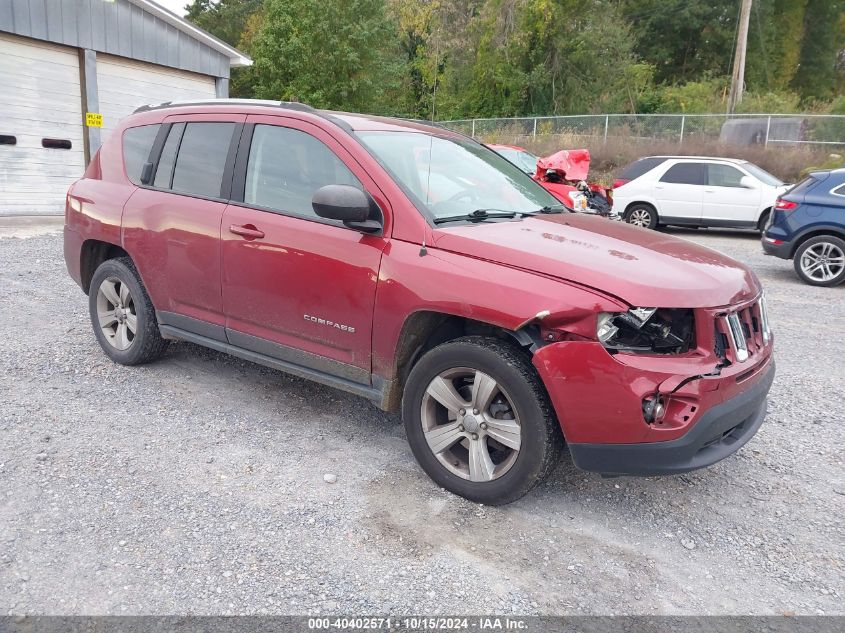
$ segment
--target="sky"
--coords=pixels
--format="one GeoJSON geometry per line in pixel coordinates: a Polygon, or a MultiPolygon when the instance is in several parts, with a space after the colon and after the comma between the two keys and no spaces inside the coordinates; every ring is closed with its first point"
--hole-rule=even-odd
{"type": "Polygon", "coordinates": [[[153,1],[174,13],[180,16],[184,16],[185,12],[184,9],[185,5],[189,4],[189,0],[153,0],[153,1]]]}

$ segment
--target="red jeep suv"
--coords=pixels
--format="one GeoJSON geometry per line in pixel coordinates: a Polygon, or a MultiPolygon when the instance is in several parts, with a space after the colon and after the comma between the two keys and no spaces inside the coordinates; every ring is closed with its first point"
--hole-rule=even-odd
{"type": "Polygon", "coordinates": [[[316,110],[298,103],[225,100],[143,106],[120,124],[67,195],[64,251],[69,273],[88,295],[94,334],[113,361],[131,366],[160,358],[170,340],[189,341],[363,396],[385,410],[401,410],[410,444],[419,464],[440,486],[472,500],[497,505],[520,498],[554,468],[565,442],[577,467],[609,475],[679,473],[707,466],[737,451],[761,426],[774,373],[773,344],[760,284],[748,268],[710,249],[637,227],[571,212],[515,165],[467,137],[437,127],[402,120],[316,110]]]}

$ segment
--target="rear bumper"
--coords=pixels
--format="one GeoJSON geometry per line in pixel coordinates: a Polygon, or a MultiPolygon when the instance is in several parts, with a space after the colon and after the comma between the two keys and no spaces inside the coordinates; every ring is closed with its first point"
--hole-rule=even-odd
{"type": "Polygon", "coordinates": [[[67,269],[70,277],[82,288],[81,269],[81,254],[83,241],[78,232],[65,225],[63,233],[63,251],[67,269]]]}
{"type": "Polygon", "coordinates": [[[790,259],[791,242],[784,242],[777,244],[772,242],[764,235],[761,241],[762,247],[765,254],[770,255],[784,259],[790,259]]]}
{"type": "Polygon", "coordinates": [[[753,437],[765,418],[767,396],[775,375],[775,367],[773,359],[753,386],[705,412],[698,421],[686,434],[675,440],[656,442],[625,444],[569,443],[569,449],[573,461],[580,469],[611,475],[634,475],[647,476],[684,473],[709,466],[733,454],[753,437]]]}

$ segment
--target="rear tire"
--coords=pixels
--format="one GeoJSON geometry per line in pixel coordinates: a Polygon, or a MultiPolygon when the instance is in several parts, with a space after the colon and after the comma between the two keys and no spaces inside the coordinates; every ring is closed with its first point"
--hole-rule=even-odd
{"type": "Polygon", "coordinates": [[[440,486],[472,501],[493,505],[509,503],[523,496],[545,478],[558,463],[563,442],[562,434],[546,392],[525,352],[516,346],[493,338],[469,336],[439,345],[423,355],[410,372],[403,395],[402,412],[409,444],[420,466],[440,486]]]}
{"type": "Polygon", "coordinates": [[[793,263],[796,273],[807,284],[823,287],[830,287],[838,285],[845,280],[845,240],[831,235],[821,235],[811,238],[800,244],[793,257],[793,263]]]}
{"type": "Polygon", "coordinates": [[[115,362],[125,365],[135,365],[150,362],[162,356],[170,342],[161,337],[153,306],[131,259],[124,257],[105,261],[94,271],[89,290],[89,312],[95,336],[106,355],[115,362]]]}
{"type": "Polygon", "coordinates": [[[764,232],[769,220],[771,212],[771,209],[766,209],[761,215],[757,225],[757,230],[762,233],[764,232]]]}
{"type": "Polygon", "coordinates": [[[644,203],[636,203],[627,209],[623,217],[627,223],[649,229],[655,229],[658,224],[658,215],[656,209],[651,205],[644,203]]]}

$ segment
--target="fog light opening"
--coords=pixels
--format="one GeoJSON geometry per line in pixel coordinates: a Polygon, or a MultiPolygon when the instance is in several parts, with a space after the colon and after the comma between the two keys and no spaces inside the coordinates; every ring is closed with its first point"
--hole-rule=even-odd
{"type": "Polygon", "coordinates": [[[650,424],[662,418],[665,412],[665,406],[662,400],[658,395],[653,397],[647,397],[643,399],[642,408],[645,421],[650,424]]]}

